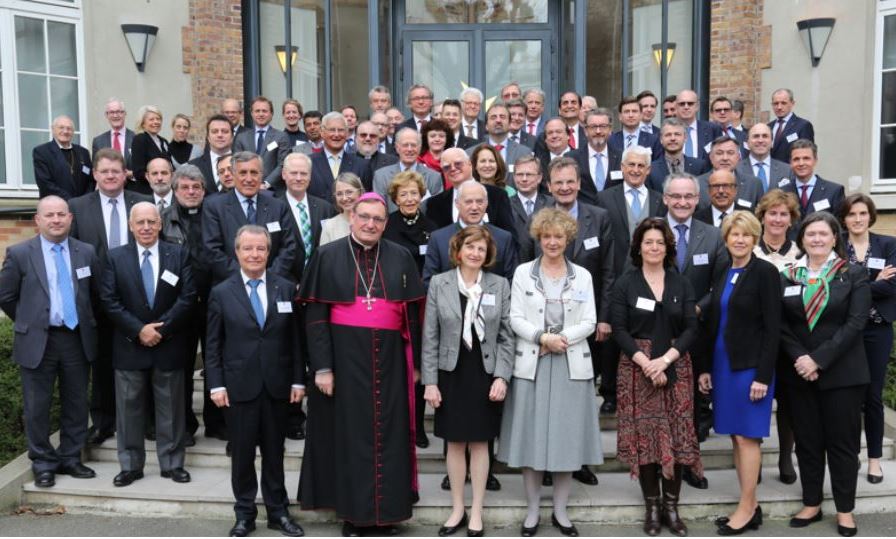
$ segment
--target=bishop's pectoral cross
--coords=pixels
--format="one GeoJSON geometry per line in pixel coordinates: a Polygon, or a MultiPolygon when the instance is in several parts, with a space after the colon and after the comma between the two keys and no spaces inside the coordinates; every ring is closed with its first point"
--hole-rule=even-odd
{"type": "Polygon", "coordinates": [[[376,302],[376,298],[371,297],[368,293],[365,299],[361,300],[362,302],[366,303],[368,311],[372,311],[372,304],[376,302]]]}

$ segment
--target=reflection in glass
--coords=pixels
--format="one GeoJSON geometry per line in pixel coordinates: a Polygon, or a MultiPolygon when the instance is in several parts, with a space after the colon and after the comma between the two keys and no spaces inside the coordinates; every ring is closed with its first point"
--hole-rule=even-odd
{"type": "Polygon", "coordinates": [[[412,45],[412,72],[414,76],[414,83],[424,84],[431,88],[436,102],[449,98],[456,98],[463,88],[462,83],[470,83],[469,53],[469,43],[465,41],[415,41],[412,45]]]}
{"type": "Polygon", "coordinates": [[[53,45],[49,49],[49,71],[51,74],[68,76],[77,76],[76,50],[75,37],[75,26],[71,24],[49,21],[47,22],[48,42],[53,45]]]}
{"type": "MultiPolygon", "coordinates": [[[[659,96],[661,92],[661,76],[660,69],[654,58],[653,45],[662,42],[662,0],[643,0],[638,2],[632,2],[631,23],[631,48],[626,70],[630,81],[631,94],[636,94],[643,90],[649,89],[659,96]]],[[[693,4],[692,0],[671,0],[669,4],[668,17],[668,41],[676,44],[674,56],[668,68],[667,81],[667,90],[670,95],[691,85],[692,32],[693,4]]]]}
{"type": "Polygon", "coordinates": [[[542,45],[541,40],[515,40],[513,41],[486,41],[484,54],[486,82],[484,90],[486,97],[500,96],[501,87],[511,81],[517,81],[522,88],[542,88],[541,71],[542,45]]]}
{"type": "Polygon", "coordinates": [[[60,115],[66,115],[71,118],[77,131],[79,129],[78,98],[78,87],[77,80],[57,77],[50,77],[50,93],[51,99],[50,118],[54,118],[60,115]]]}
{"type": "Polygon", "coordinates": [[[882,69],[896,69],[896,15],[892,15],[884,18],[884,35],[883,56],[882,69]]]}
{"type": "Polygon", "coordinates": [[[354,0],[332,0],[331,18],[332,22],[332,64],[333,68],[332,89],[333,109],[348,104],[353,104],[359,108],[359,116],[366,116],[367,93],[369,89],[369,66],[368,62],[369,40],[368,11],[367,2],[358,2],[354,0]]]}
{"type": "Polygon", "coordinates": [[[586,71],[586,93],[594,96],[599,104],[614,109],[622,92],[621,64],[622,48],[623,9],[621,0],[613,2],[587,2],[587,39],[585,56],[589,67],[586,71]]]}
{"type": "Polygon", "coordinates": [[[46,77],[38,75],[19,74],[19,112],[21,127],[26,128],[46,129],[49,127],[46,77]]]}
{"type": "Polygon", "coordinates": [[[548,0],[436,0],[406,0],[406,23],[411,24],[482,24],[505,23],[548,23],[548,0]]]}
{"type": "Polygon", "coordinates": [[[50,140],[51,136],[49,130],[29,131],[21,131],[21,152],[22,174],[22,183],[26,185],[35,185],[32,153],[33,148],[50,140]]]}
{"type": "MultiPolygon", "coordinates": [[[[323,64],[323,0],[292,0],[290,5],[291,45],[298,48],[296,60],[292,67],[292,83],[293,97],[299,101],[305,110],[315,109],[322,106],[323,64]]],[[[285,46],[284,19],[284,0],[262,0],[259,4],[259,17],[261,92],[273,102],[275,118],[279,117],[282,103],[287,97],[287,80],[276,55],[275,46],[285,46]]],[[[274,124],[280,126],[280,122],[275,119],[274,124]]]]}
{"type": "Polygon", "coordinates": [[[880,179],[896,179],[896,126],[881,128],[880,145],[880,179]]]}
{"type": "Polygon", "coordinates": [[[0,184],[7,184],[6,171],[6,166],[5,143],[5,130],[0,127],[0,184]]]}
{"type": "Polygon", "coordinates": [[[42,73],[46,72],[44,38],[44,25],[42,20],[24,17],[16,16],[15,21],[17,65],[19,71],[25,71],[42,73]]]}
{"type": "Polygon", "coordinates": [[[896,71],[891,71],[882,74],[881,109],[881,125],[896,124],[896,71]]]}

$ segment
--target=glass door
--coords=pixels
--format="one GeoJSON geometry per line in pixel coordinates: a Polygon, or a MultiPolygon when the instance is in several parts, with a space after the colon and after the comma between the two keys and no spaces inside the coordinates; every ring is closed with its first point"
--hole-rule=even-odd
{"type": "MultiPolygon", "coordinates": [[[[479,86],[483,91],[487,99],[493,96],[500,98],[501,87],[515,80],[523,90],[530,88],[541,88],[550,94],[556,75],[551,57],[553,48],[550,31],[516,31],[490,30],[483,31],[482,45],[480,50],[483,60],[483,71],[480,80],[485,82],[479,86]]],[[[546,105],[554,102],[549,94],[546,105]]]]}
{"type": "Polygon", "coordinates": [[[473,63],[473,32],[463,31],[435,32],[415,31],[406,31],[403,36],[403,47],[404,69],[402,75],[402,100],[412,84],[424,84],[433,90],[435,103],[448,98],[456,98],[466,85],[475,85],[473,63]]]}

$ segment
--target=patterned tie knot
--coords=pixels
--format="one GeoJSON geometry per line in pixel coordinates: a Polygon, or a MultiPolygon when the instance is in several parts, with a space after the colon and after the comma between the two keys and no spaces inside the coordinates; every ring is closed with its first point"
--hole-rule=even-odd
{"type": "Polygon", "coordinates": [[[117,205],[118,200],[115,198],[110,198],[109,200],[109,204],[112,204],[113,206],[117,205]]]}
{"type": "Polygon", "coordinates": [[[497,144],[495,147],[495,149],[499,152],[501,152],[503,150],[504,146],[503,144],[497,144]]]}

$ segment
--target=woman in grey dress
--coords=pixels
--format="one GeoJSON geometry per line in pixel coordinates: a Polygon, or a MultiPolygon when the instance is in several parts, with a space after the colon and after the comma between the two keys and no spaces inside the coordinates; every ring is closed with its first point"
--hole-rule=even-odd
{"type": "Polygon", "coordinates": [[[578,532],[569,519],[566,508],[572,482],[572,473],[584,465],[601,464],[603,460],[593,380],[594,376],[587,339],[594,331],[597,323],[591,276],[585,269],[570,262],[564,255],[567,244],[575,238],[577,223],[567,212],[555,209],[543,209],[535,215],[529,232],[539,242],[543,254],[534,261],[520,265],[514,274],[511,296],[511,326],[517,338],[513,373],[502,420],[498,459],[514,467],[522,467],[527,496],[528,512],[521,530],[521,536],[530,537],[536,533],[539,522],[540,492],[544,471],[553,472],[553,507],[552,524],[566,536],[577,536],[578,532]]]}

